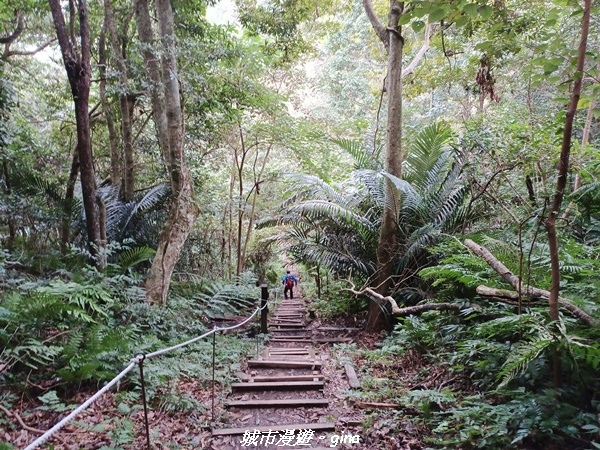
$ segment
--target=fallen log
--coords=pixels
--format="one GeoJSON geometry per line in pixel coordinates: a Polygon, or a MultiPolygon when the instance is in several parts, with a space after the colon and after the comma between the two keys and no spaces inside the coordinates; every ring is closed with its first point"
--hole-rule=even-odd
{"type": "Polygon", "coordinates": [[[354,389],[360,389],[361,385],[359,380],[358,379],[355,371],[352,365],[348,363],[344,365],[345,370],[348,381],[350,387],[354,389]]]}
{"type": "MultiPolygon", "coordinates": [[[[464,309],[464,305],[456,303],[428,303],[412,306],[400,308],[394,298],[390,296],[384,296],[378,293],[371,288],[366,287],[357,292],[354,287],[350,289],[344,289],[356,295],[365,295],[376,301],[383,303],[388,302],[391,307],[391,313],[395,316],[402,317],[420,314],[424,312],[436,310],[441,311],[446,310],[459,311],[464,309]]],[[[471,304],[470,307],[478,307],[478,305],[471,304]]]]}
{"type": "Polygon", "coordinates": [[[383,402],[371,402],[357,401],[353,403],[355,407],[363,409],[399,409],[400,405],[399,404],[383,402]]]}
{"type": "MultiPolygon", "coordinates": [[[[508,283],[517,290],[511,298],[518,298],[519,285],[520,287],[521,296],[532,297],[539,297],[550,298],[550,292],[546,290],[523,284],[520,284],[519,278],[513,273],[486,248],[469,239],[465,239],[464,245],[488,264],[508,283]]],[[[572,313],[577,318],[585,324],[589,326],[597,324],[597,321],[584,311],[565,298],[559,297],[559,304],[572,313]]],[[[477,289],[482,292],[489,292],[489,287],[480,285],[477,289]]],[[[499,290],[505,293],[505,290],[499,290]]],[[[500,295],[501,297],[506,295],[500,295]]]]}

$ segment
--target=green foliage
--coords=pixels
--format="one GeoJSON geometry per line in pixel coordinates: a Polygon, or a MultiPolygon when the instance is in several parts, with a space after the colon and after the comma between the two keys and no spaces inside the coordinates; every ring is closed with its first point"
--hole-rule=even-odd
{"type": "MultiPolygon", "coordinates": [[[[336,282],[326,288],[327,292],[322,293],[322,298],[317,298],[311,303],[311,307],[316,312],[319,317],[326,318],[335,318],[351,316],[364,309],[366,305],[365,300],[352,299],[352,296],[345,292],[341,291],[342,283],[336,282]]],[[[305,283],[302,285],[304,290],[305,283]]]]}
{"type": "Polygon", "coordinates": [[[6,293],[0,305],[0,322],[4,330],[0,335],[4,348],[2,356],[8,367],[14,370],[23,366],[30,367],[39,377],[58,376],[67,381],[100,380],[110,378],[123,363],[123,354],[132,354],[136,339],[136,325],[115,321],[113,315],[119,307],[111,290],[112,286],[105,284],[83,284],[73,281],[66,282],[59,279],[39,285],[21,285],[20,290],[6,293]]]}
{"type": "Polygon", "coordinates": [[[557,323],[548,322],[547,313],[537,310],[519,316],[495,306],[483,308],[464,318],[437,312],[402,319],[380,349],[367,351],[345,349],[361,357],[360,367],[366,388],[360,397],[370,399],[392,401],[402,406],[391,422],[399,424],[409,420],[416,424],[423,438],[434,448],[513,448],[517,445],[527,446],[533,442],[543,445],[561,445],[567,448],[580,439],[586,440],[597,423],[598,403],[589,399],[598,384],[598,352],[596,340],[597,330],[580,330],[573,321],[564,319],[557,323]],[[552,361],[555,349],[561,358],[564,376],[570,378],[563,389],[553,389],[551,373],[552,361]],[[384,379],[370,372],[381,373],[387,368],[403,367],[418,354],[421,366],[401,373],[399,379],[384,379]],[[406,389],[410,385],[432,387],[406,389]],[[383,397],[376,396],[382,391],[386,392],[383,397]]]}
{"type": "Polygon", "coordinates": [[[63,412],[68,411],[74,409],[74,406],[65,405],[57,395],[56,391],[52,390],[37,398],[43,404],[36,409],[42,410],[46,410],[58,412],[63,412]]]}
{"type": "MultiPolygon", "coordinates": [[[[326,10],[332,7],[333,2],[327,1],[276,0],[265,3],[254,0],[236,0],[242,25],[252,33],[267,36],[272,39],[265,41],[265,53],[270,54],[277,54],[283,63],[291,62],[312,49],[311,42],[305,40],[302,31],[302,25],[319,16],[319,10],[326,10]]],[[[320,22],[313,20],[316,25],[320,22]]]]}
{"type": "MultiPolygon", "coordinates": [[[[468,215],[467,201],[469,193],[462,179],[462,157],[446,147],[452,136],[448,125],[436,124],[422,130],[416,137],[406,162],[406,179],[401,180],[389,174],[361,167],[353,172],[347,181],[335,184],[326,182],[318,177],[305,175],[294,175],[291,190],[293,194],[284,202],[285,212],[276,220],[266,222],[262,225],[285,224],[279,239],[296,259],[312,266],[319,264],[340,275],[353,274],[363,279],[373,275],[375,268],[375,257],[382,211],[385,206],[384,180],[389,180],[397,190],[399,216],[398,231],[401,253],[396,270],[399,279],[410,278],[416,269],[429,263],[425,248],[438,240],[441,233],[450,231],[463,224],[468,215]]],[[[338,144],[344,147],[355,159],[358,164],[374,164],[369,151],[348,140],[337,140],[338,144]]]]}
{"type": "Polygon", "coordinates": [[[170,295],[173,300],[180,301],[184,299],[188,299],[193,302],[197,314],[204,317],[210,316],[216,314],[235,313],[239,313],[243,311],[251,311],[254,307],[258,306],[258,299],[259,291],[256,285],[257,280],[255,275],[250,272],[244,272],[240,277],[236,277],[230,282],[212,282],[208,283],[203,280],[196,277],[192,277],[187,281],[178,283],[174,283],[170,295]]]}

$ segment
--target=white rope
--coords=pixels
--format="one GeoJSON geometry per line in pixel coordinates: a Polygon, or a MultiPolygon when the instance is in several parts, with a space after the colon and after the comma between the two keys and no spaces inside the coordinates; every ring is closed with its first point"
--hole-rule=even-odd
{"type": "Polygon", "coordinates": [[[52,436],[71,421],[79,414],[91,405],[95,401],[114,385],[138,364],[137,358],[134,358],[126,368],[95,394],[50,429],[23,450],[32,450],[37,448],[48,440],[52,436]]]}
{"type": "Polygon", "coordinates": [[[212,330],[202,335],[171,347],[160,350],[144,355],[138,355],[132,359],[127,367],[95,394],[41,436],[27,446],[24,450],[34,450],[43,444],[57,432],[74,419],[78,415],[86,409],[101,396],[113,386],[138,364],[143,360],[164,354],[191,344],[200,340],[218,331],[224,331],[238,328],[247,323],[259,312],[267,307],[268,301],[261,307],[257,307],[251,315],[241,323],[232,326],[220,328],[215,326],[212,330]]]}
{"type": "Polygon", "coordinates": [[[196,342],[218,331],[222,331],[231,330],[240,327],[250,321],[256,314],[267,306],[267,302],[263,307],[257,307],[253,313],[246,319],[242,322],[233,326],[220,328],[216,327],[212,330],[202,335],[171,347],[159,350],[145,355],[146,359],[161,355],[178,349],[186,346],[196,342]]]}

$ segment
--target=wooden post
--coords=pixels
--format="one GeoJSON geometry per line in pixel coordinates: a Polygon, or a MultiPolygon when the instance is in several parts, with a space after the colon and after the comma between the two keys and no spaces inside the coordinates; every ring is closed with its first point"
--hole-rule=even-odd
{"type": "Polygon", "coordinates": [[[268,310],[267,301],[269,297],[268,287],[267,284],[261,284],[261,309],[262,307],[261,314],[261,334],[268,334],[267,324],[267,320],[268,310]]]}

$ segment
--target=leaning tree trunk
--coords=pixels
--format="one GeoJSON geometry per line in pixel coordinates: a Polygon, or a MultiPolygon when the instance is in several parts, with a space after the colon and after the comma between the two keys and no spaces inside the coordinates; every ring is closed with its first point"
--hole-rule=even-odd
{"type": "MultiPolygon", "coordinates": [[[[567,110],[563,132],[563,137],[559,161],[557,181],[551,209],[545,224],[548,236],[551,268],[551,285],[549,303],[550,319],[558,322],[559,316],[560,270],[559,265],[558,243],[556,227],[556,222],[562,203],[567,180],[574,118],[581,92],[584,65],[585,61],[591,9],[591,0],[584,0],[583,16],[581,30],[581,38],[579,46],[576,68],[576,76],[574,76],[573,88],[567,110]]],[[[554,359],[554,387],[559,387],[561,383],[559,357],[556,353],[554,359]]]]}
{"type": "Polygon", "coordinates": [[[88,109],[91,77],[90,54],[90,33],[88,19],[88,13],[85,0],[78,0],[76,6],[79,19],[79,44],[80,50],[77,49],[77,43],[72,41],[67,30],[60,0],[49,0],[50,7],[72,93],[74,103],[77,132],[77,144],[83,201],[86,218],[86,227],[90,252],[98,266],[102,267],[104,263],[102,256],[104,244],[101,234],[100,215],[91,145],[90,122],[88,109]]]}
{"type": "Polygon", "coordinates": [[[106,122],[109,140],[110,172],[110,183],[119,187],[121,184],[122,160],[121,153],[119,149],[118,138],[116,131],[111,109],[106,93],[107,54],[106,47],[106,23],[101,30],[98,47],[99,65],[99,75],[100,79],[99,86],[99,95],[103,113],[106,122]]]}
{"type": "Polygon", "coordinates": [[[119,76],[119,101],[121,116],[121,130],[123,145],[123,158],[122,185],[120,196],[126,202],[132,201],[134,196],[134,169],[132,120],[133,112],[133,104],[135,99],[130,93],[128,78],[128,71],[124,55],[120,45],[116,27],[114,10],[110,0],[105,0],[105,21],[110,40],[114,60],[119,76]]]}
{"type": "Polygon", "coordinates": [[[145,46],[144,59],[152,90],[152,98],[155,122],[157,126],[159,143],[170,177],[172,192],[172,201],[167,222],[161,232],[158,248],[146,284],[146,301],[165,305],[173,271],[199,211],[194,201],[193,186],[185,161],[183,145],[183,119],[180,99],[175,50],[175,39],[172,8],[170,0],[156,0],[156,9],[158,20],[159,37],[163,45],[159,67],[155,60],[156,56],[151,49],[154,43],[147,0],[136,0],[136,22],[141,42],[145,46]]]}
{"type": "MultiPolygon", "coordinates": [[[[375,14],[370,0],[363,0],[363,5],[374,29],[386,48],[388,53],[386,88],[388,97],[387,110],[388,115],[387,124],[385,163],[385,171],[399,178],[402,176],[402,83],[402,64],[403,40],[398,22],[403,12],[404,4],[395,0],[391,0],[388,18],[388,26],[384,27],[375,14]]],[[[385,193],[386,198],[382,221],[377,248],[377,276],[376,280],[377,292],[382,295],[387,295],[393,284],[394,265],[399,249],[397,229],[398,223],[398,202],[397,193],[389,180],[385,180],[385,193]]],[[[372,300],[370,304],[367,325],[367,330],[375,330],[389,325],[383,310],[378,303],[372,300]]]]}

